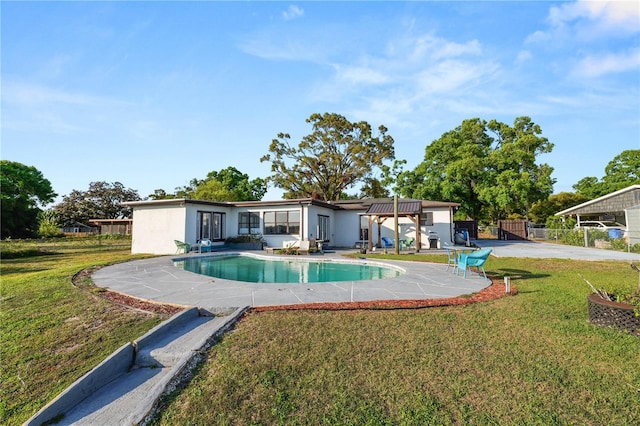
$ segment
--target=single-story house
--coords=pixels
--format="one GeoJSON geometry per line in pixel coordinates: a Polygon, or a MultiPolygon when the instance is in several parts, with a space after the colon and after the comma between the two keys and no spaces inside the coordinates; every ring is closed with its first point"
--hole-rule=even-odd
{"type": "MultiPolygon", "coordinates": [[[[172,254],[176,252],[175,240],[194,245],[202,239],[209,239],[216,245],[223,245],[226,238],[239,236],[260,234],[268,246],[276,248],[285,247],[303,240],[320,240],[326,246],[332,247],[379,246],[381,237],[394,238],[393,199],[367,199],[326,202],[313,198],[270,201],[223,202],[183,199],[151,200],[122,203],[133,209],[132,253],[172,254]]],[[[399,240],[414,239],[417,249],[453,242],[453,217],[459,203],[418,200],[398,200],[398,224],[399,240]]]]}
{"type": "Polygon", "coordinates": [[[60,230],[63,234],[73,236],[86,235],[94,233],[97,229],[93,227],[80,222],[72,222],[64,224],[60,230]]]}
{"type": "Polygon", "coordinates": [[[556,216],[575,216],[579,224],[583,221],[589,220],[614,221],[626,226],[630,244],[640,243],[640,217],[637,210],[640,206],[640,184],[636,184],[575,206],[556,213],[556,216]]]}

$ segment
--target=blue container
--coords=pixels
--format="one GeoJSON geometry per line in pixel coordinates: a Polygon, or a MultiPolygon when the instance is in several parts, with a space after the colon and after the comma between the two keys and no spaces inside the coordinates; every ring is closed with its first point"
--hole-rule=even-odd
{"type": "Polygon", "coordinates": [[[608,233],[610,238],[614,239],[618,239],[623,237],[623,231],[619,229],[609,229],[608,233]]]}

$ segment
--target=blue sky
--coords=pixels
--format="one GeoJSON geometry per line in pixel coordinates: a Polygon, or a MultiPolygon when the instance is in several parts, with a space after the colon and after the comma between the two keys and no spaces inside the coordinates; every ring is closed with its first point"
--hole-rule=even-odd
{"type": "MultiPolygon", "coordinates": [[[[268,176],[271,164],[258,161],[279,132],[289,133],[295,143],[312,130],[305,121],[312,113],[336,112],[353,121],[365,120],[375,128],[383,123],[395,140],[396,158],[405,159],[412,170],[424,157],[425,146],[469,118],[495,119],[511,124],[517,116],[530,116],[556,148],[539,160],[554,166],[555,192],[568,191],[583,176],[602,177],[607,163],[625,149],[640,149],[640,3],[633,1],[603,2],[58,2],[2,2],[1,6],[2,158],[37,167],[62,197],[74,189],[86,190],[92,181],[120,182],[145,197],[160,187],[170,192],[194,178],[203,179],[208,172],[233,166],[253,178],[268,176]]],[[[264,200],[280,198],[281,191],[271,188],[264,200]]]]}

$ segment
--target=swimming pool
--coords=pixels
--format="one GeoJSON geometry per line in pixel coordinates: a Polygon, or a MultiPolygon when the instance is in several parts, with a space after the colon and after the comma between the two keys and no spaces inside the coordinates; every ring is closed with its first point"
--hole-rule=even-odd
{"type": "Polygon", "coordinates": [[[254,283],[310,283],[373,280],[396,277],[401,275],[401,271],[394,268],[364,263],[282,259],[267,259],[246,255],[235,254],[237,255],[209,256],[174,260],[174,266],[192,272],[217,278],[254,283]]]}

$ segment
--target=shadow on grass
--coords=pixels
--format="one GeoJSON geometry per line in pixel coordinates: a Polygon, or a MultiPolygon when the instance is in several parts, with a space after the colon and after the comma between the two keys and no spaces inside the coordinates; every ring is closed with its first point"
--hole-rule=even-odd
{"type": "Polygon", "coordinates": [[[529,271],[521,269],[505,268],[499,268],[501,269],[491,271],[491,275],[499,278],[503,278],[508,276],[515,280],[522,279],[531,279],[551,277],[549,273],[533,273],[529,271]]]}

